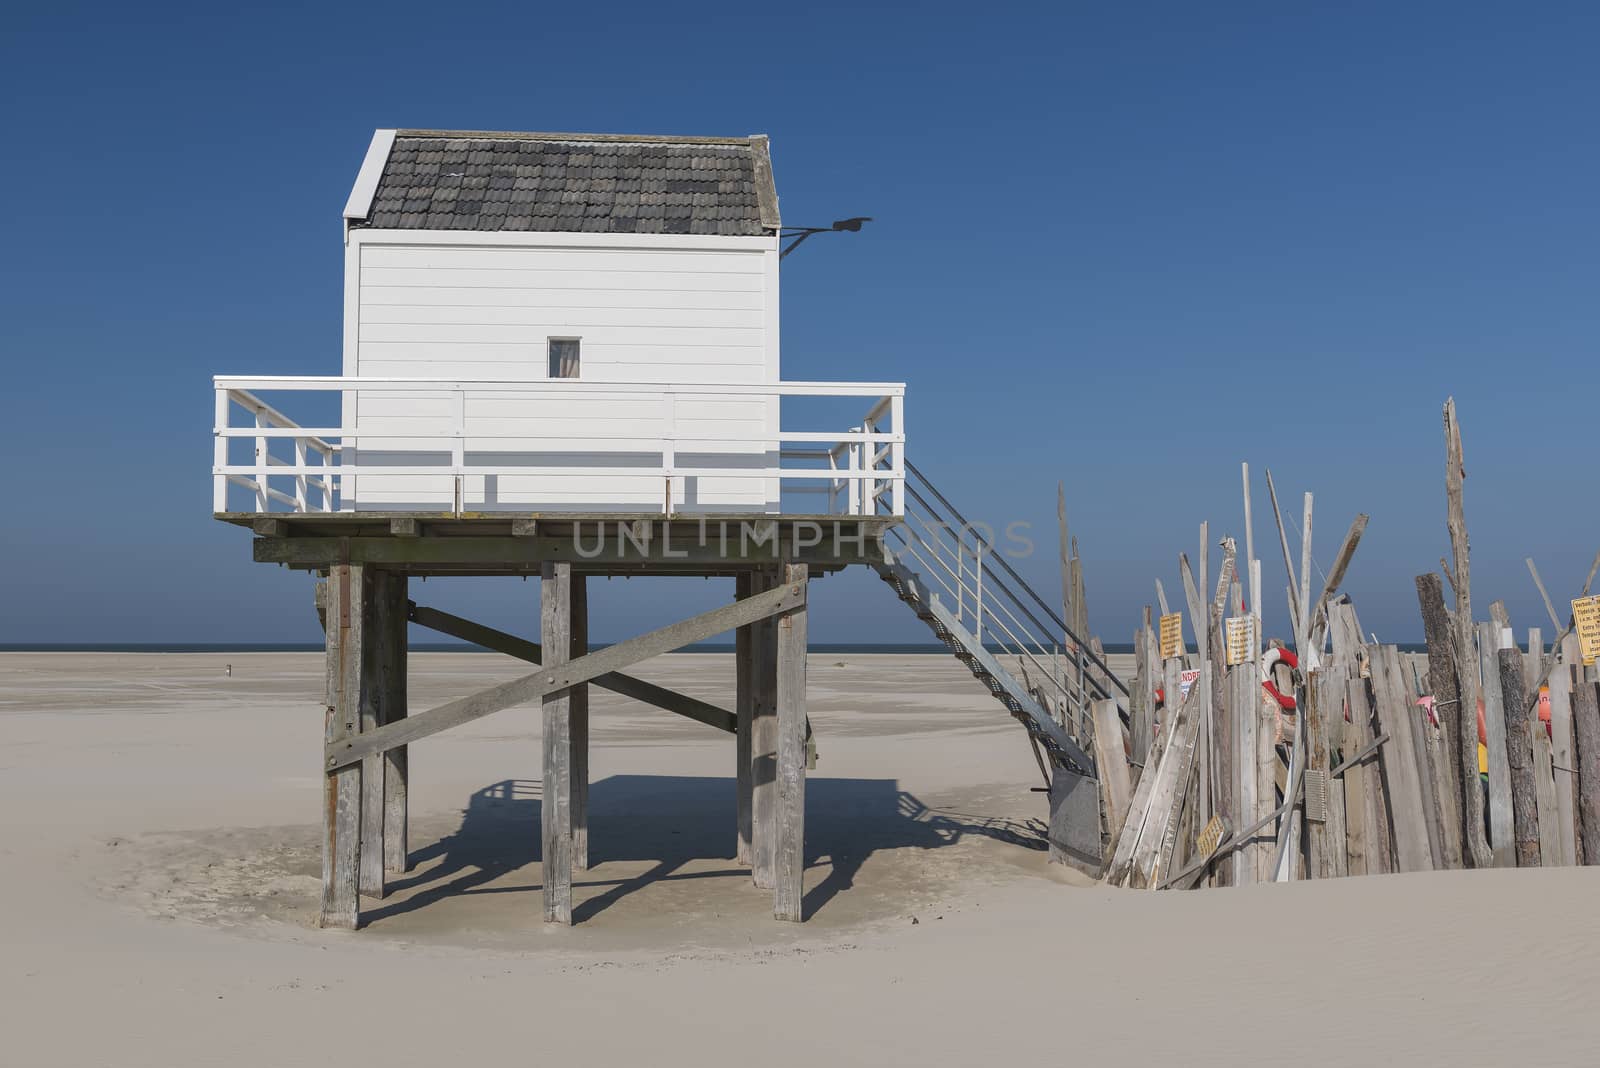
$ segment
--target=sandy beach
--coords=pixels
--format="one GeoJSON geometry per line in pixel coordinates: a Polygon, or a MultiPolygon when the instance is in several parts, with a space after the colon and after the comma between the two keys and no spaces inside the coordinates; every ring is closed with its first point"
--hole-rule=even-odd
{"type": "MultiPolygon", "coordinates": [[[[383,902],[364,902],[362,932],[316,930],[322,664],[317,654],[0,654],[1,1064],[34,1066],[330,1063],[356,1051],[385,1065],[567,1057],[572,1064],[978,1064],[1024,1057],[1120,1063],[1170,1056],[1201,1064],[1240,1061],[1239,1028],[1300,1063],[1592,1064],[1583,1016],[1600,973],[1600,874],[1593,869],[1435,873],[1184,894],[1113,891],[1045,860],[1041,780],[1020,728],[947,656],[813,654],[809,693],[821,760],[808,785],[806,924],[773,922],[770,900],[734,862],[733,738],[599,691],[593,697],[591,869],[575,879],[576,926],[562,930],[539,922],[539,710],[514,708],[412,747],[412,871],[383,902]]],[[[411,702],[419,709],[524,672],[516,661],[490,654],[419,653],[412,656],[411,702]]],[[[652,660],[638,675],[725,704],[732,690],[732,656],[693,653],[652,660]]]]}

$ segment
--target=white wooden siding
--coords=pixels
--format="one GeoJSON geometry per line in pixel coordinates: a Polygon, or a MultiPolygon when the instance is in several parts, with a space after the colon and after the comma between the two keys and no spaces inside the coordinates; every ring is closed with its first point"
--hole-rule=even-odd
{"type": "MultiPolygon", "coordinates": [[[[476,235],[355,230],[346,268],[357,276],[347,287],[347,375],[544,381],[547,342],[552,336],[581,338],[581,379],[592,382],[759,383],[778,381],[776,240],[641,237],[634,247],[609,234],[591,244],[588,235],[476,235]]],[[[468,398],[465,412],[469,453],[495,462],[536,466],[660,466],[663,405],[651,396],[582,397],[563,402],[501,394],[468,398]]],[[[454,486],[446,476],[376,476],[369,465],[427,463],[447,458],[448,444],[422,442],[417,435],[448,433],[456,415],[442,394],[359,395],[354,415],[362,431],[356,508],[415,507],[452,500],[454,486]]],[[[656,510],[666,490],[660,477],[504,477],[467,480],[464,508],[656,510]]],[[[771,459],[748,443],[777,430],[777,402],[765,398],[678,398],[676,428],[679,459],[716,455],[716,466],[761,468],[771,459]]],[[[775,488],[758,479],[679,479],[673,488],[674,504],[687,510],[767,510],[777,508],[775,488]]]]}

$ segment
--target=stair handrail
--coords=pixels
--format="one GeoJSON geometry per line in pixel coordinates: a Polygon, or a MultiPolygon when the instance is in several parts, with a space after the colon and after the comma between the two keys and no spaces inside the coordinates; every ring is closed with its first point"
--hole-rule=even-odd
{"type": "MultiPolygon", "coordinates": [[[[1057,626],[1067,638],[1076,643],[1090,661],[1097,666],[1124,696],[1129,696],[1129,691],[1104,660],[1097,655],[1083,638],[1076,634],[1065,622],[1009,564],[949,501],[927,477],[908,458],[904,460],[905,471],[922,483],[962,526],[962,530],[970,530],[974,538],[989,549],[995,562],[1028,594],[1057,626]]],[[[924,500],[923,505],[938,518],[943,518],[924,500]]],[[[1016,600],[1021,601],[1013,591],[1006,590],[1016,600]]],[[[1110,697],[1098,683],[1095,687],[1110,697]]]]}
{"type": "MultiPolygon", "coordinates": [[[[1079,705],[1080,695],[1069,679],[1059,678],[1049,665],[1041,662],[1035,651],[1043,652],[1038,642],[1018,637],[1004,621],[991,613],[993,642],[1001,652],[1016,657],[1019,663],[1025,667],[1025,661],[1030,661],[1038,671],[1040,681],[1036,687],[1024,687],[1033,691],[1034,699],[1041,699],[1046,688],[1055,695],[1052,699],[1061,701],[1061,724],[1064,728],[1070,718],[1072,729],[1069,733],[1075,736],[1087,730],[1087,722],[1079,715],[1068,715],[1067,710],[1079,705]]],[[[935,580],[947,590],[951,589],[948,581],[938,573],[938,569],[949,571],[941,562],[937,569],[915,547],[923,542],[907,541],[905,558],[928,570],[920,572],[923,577],[935,580]]],[[[986,643],[973,636],[971,641],[986,648],[986,643]]]]}
{"type": "MultiPolygon", "coordinates": [[[[986,606],[990,615],[996,622],[1000,621],[992,606],[999,604],[1019,627],[1023,626],[1007,605],[1007,600],[1026,616],[1039,631],[1051,635],[1048,644],[1056,646],[1057,642],[1050,628],[1038,619],[1016,593],[998,575],[991,579],[991,588],[997,589],[1006,596],[992,598],[992,603],[986,606]]],[[[1036,603],[1040,600],[1036,592],[1000,558],[994,555],[996,551],[991,543],[980,535],[937,491],[923,476],[919,476],[932,492],[939,496],[962,524],[961,530],[969,531],[987,554],[993,556],[1032,597],[1036,603]]],[[[933,515],[943,530],[955,539],[958,548],[961,544],[959,531],[943,518],[936,509],[917,493],[914,487],[908,485],[907,493],[910,498],[933,515]]],[[[1073,634],[1067,635],[1078,641],[1079,651],[1086,657],[1094,661],[1123,694],[1127,695],[1127,689],[1103,661],[1073,634]]],[[[1108,689],[1092,674],[1085,672],[1084,681],[1091,686],[1096,696],[1114,700],[1113,692],[1108,689]]],[[[1066,696],[1073,697],[1073,692],[1058,684],[1057,688],[1066,696]]],[[[1059,618],[1045,606],[1046,613],[1059,623],[1059,618]]],[[[913,513],[909,513],[926,527],[928,523],[913,513]]],[[[962,583],[963,587],[976,598],[976,593],[962,583]]],[[[1046,643],[1041,640],[1034,643],[1043,648],[1046,643]]],[[[1035,664],[1044,672],[1044,667],[1035,660],[1035,664]]],[[[1072,689],[1081,693],[1082,687],[1076,686],[1072,689]]],[[[924,538],[917,539],[924,544],[929,544],[924,538]]],[[[940,567],[948,567],[940,560],[940,567]]]]}
{"type": "MultiPolygon", "coordinates": [[[[1020,658],[1026,657],[1065,699],[1072,700],[1085,696],[1080,687],[1069,687],[1056,677],[1053,669],[1040,662],[1037,652],[1042,653],[1046,647],[1046,642],[1029,634],[1026,625],[1018,619],[1004,599],[991,597],[987,604],[978,589],[968,585],[959,560],[955,570],[940,558],[936,547],[914,531],[896,530],[899,535],[906,538],[906,550],[911,557],[929,569],[930,576],[960,601],[961,594],[971,597],[975,606],[974,615],[977,620],[986,610],[992,624],[991,633],[998,633],[1011,642],[1011,648],[1003,641],[997,642],[1005,652],[1020,658]],[[919,543],[931,552],[933,558],[926,561],[916,547],[919,543]],[[953,588],[940,571],[956,582],[953,588]],[[996,611],[996,607],[1002,610],[1010,623],[996,611]]],[[[1041,632],[1049,633],[1013,596],[1013,601],[1041,632]]],[[[920,516],[908,511],[907,515],[928,530],[930,524],[920,516]]],[[[1053,637],[1049,639],[1049,647],[1059,646],[1053,637]]],[[[1103,688],[1096,686],[1101,696],[1107,696],[1103,688]]]]}

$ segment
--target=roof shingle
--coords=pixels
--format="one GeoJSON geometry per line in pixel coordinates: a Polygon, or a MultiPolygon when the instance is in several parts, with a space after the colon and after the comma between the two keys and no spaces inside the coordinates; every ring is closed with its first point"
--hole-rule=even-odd
{"type": "Polygon", "coordinates": [[[779,225],[765,137],[726,140],[626,138],[591,135],[462,133],[458,135],[399,131],[385,163],[367,218],[351,225],[390,229],[698,234],[758,237],[774,233],[779,225]]]}

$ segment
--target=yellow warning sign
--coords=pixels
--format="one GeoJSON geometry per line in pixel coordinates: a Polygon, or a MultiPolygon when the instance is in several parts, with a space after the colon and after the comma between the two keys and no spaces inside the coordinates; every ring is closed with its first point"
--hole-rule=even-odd
{"type": "Polygon", "coordinates": [[[1592,665],[1600,655],[1600,595],[1572,600],[1571,604],[1576,633],[1579,640],[1581,655],[1585,665],[1592,665]]]}
{"type": "Polygon", "coordinates": [[[1226,664],[1230,666],[1246,663],[1254,659],[1257,647],[1253,615],[1228,618],[1226,622],[1226,664]]]}
{"type": "Polygon", "coordinates": [[[1182,622],[1182,612],[1161,615],[1159,623],[1160,658],[1164,660],[1179,657],[1185,652],[1183,641],[1182,622]]]}

